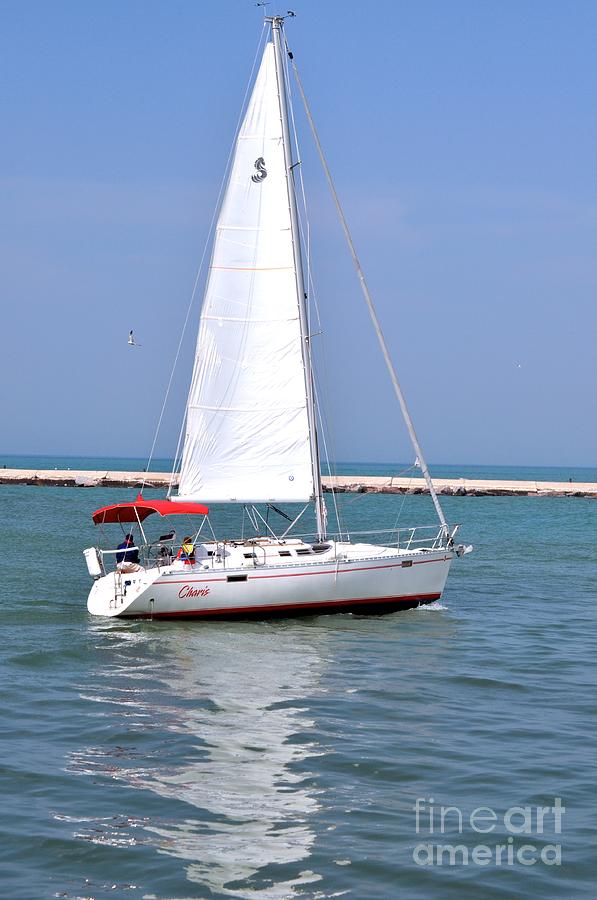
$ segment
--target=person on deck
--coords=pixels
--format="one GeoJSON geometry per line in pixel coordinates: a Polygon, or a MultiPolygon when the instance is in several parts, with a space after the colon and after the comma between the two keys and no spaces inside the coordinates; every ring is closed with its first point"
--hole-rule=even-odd
{"type": "Polygon", "coordinates": [[[179,551],[178,550],[177,558],[185,562],[185,564],[190,565],[195,564],[195,549],[191,536],[186,536],[183,541],[179,551]]]}
{"type": "Polygon", "coordinates": [[[130,572],[139,571],[141,567],[139,564],[139,552],[134,543],[134,536],[129,532],[122,543],[118,545],[117,549],[116,558],[117,570],[120,572],[130,572]]]}

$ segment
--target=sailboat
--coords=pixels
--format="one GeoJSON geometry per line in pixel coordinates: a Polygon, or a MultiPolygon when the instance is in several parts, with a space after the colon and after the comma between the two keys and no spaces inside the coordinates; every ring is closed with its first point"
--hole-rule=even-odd
{"type": "Polygon", "coordinates": [[[433,602],[441,597],[453,557],[469,549],[455,543],[457,527],[447,524],[430,476],[371,299],[314,125],[295,63],[284,38],[284,17],[267,17],[268,36],[242,124],[239,129],[217,223],[202,309],[188,402],[178,493],[160,501],[143,498],[96,509],[92,517],[96,524],[115,523],[138,530],[138,540],[131,531],[117,550],[87,549],[85,555],[93,582],[88,601],[89,612],[100,616],[219,618],[352,612],[387,612],[433,602]],[[370,532],[360,541],[345,533],[329,535],[322,483],[308,309],[295,182],[296,165],[290,136],[288,62],[294,69],[309,121],[421,471],[426,479],[440,524],[385,533],[384,540],[370,532]],[[208,504],[238,504],[254,529],[250,538],[241,533],[218,537],[210,524],[208,504]],[[181,540],[174,528],[154,541],[148,540],[143,524],[149,515],[199,517],[181,540]],[[300,518],[313,503],[317,532],[310,537],[293,536],[300,518]],[[276,533],[262,508],[278,511],[288,503],[299,513],[285,514],[284,531],[276,533]]]}

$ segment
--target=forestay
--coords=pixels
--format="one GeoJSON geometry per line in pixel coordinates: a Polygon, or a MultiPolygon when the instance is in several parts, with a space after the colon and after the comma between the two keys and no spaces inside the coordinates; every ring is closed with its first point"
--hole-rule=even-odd
{"type": "Polygon", "coordinates": [[[305,368],[303,361],[288,189],[285,169],[280,106],[273,45],[267,42],[245,118],[240,129],[225,195],[216,229],[212,261],[202,309],[193,375],[189,396],[179,495],[181,499],[220,502],[308,501],[314,493],[307,409],[305,368]]]}

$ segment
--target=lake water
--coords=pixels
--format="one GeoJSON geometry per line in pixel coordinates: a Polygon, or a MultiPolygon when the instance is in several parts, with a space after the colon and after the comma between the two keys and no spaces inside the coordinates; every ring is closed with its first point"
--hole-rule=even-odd
{"type": "MultiPolygon", "coordinates": [[[[455,562],[441,604],[375,618],[345,615],[270,622],[204,623],[105,621],[89,617],[84,606],[90,585],[81,551],[97,539],[89,515],[97,507],[132,495],[122,490],[19,487],[0,487],[2,552],[1,728],[3,736],[0,896],[10,898],[265,898],[487,898],[595,898],[595,820],[597,677],[596,590],[597,502],[584,499],[444,497],[447,520],[462,522],[462,539],[475,545],[475,553],[455,562]]],[[[429,498],[423,496],[341,495],[342,518],[353,528],[433,522],[429,498]]],[[[596,480],[596,470],[549,470],[551,477],[596,480]]],[[[502,467],[496,477],[541,477],[502,467]]],[[[135,468],[136,461],[104,461],[101,466],[135,468]]],[[[78,459],[70,468],[96,468],[95,461],[78,459]]]]}

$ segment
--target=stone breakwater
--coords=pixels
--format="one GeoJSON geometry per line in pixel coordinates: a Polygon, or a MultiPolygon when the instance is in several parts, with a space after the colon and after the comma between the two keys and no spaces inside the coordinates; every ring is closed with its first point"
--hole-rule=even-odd
{"type": "MultiPolygon", "coordinates": [[[[155,472],[48,470],[0,469],[0,484],[12,484],[48,486],[139,488],[143,485],[152,488],[166,488],[171,484],[176,488],[178,481],[178,474],[155,472]]],[[[481,480],[463,479],[434,479],[434,485],[439,495],[474,496],[532,496],[597,498],[597,483],[481,480]]],[[[350,475],[323,478],[324,490],[342,492],[369,493],[424,494],[428,492],[424,479],[384,476],[370,476],[350,475]]]]}

